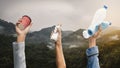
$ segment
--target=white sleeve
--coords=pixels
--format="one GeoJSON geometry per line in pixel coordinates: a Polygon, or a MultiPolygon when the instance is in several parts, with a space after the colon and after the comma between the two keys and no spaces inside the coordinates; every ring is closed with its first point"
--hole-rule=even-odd
{"type": "Polygon", "coordinates": [[[26,64],[25,55],[25,43],[24,42],[20,42],[20,43],[13,42],[13,48],[14,62],[14,68],[26,68],[26,64]]]}

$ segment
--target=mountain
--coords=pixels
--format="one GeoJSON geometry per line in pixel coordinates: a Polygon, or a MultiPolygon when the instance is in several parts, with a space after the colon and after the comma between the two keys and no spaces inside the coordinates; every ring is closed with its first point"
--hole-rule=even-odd
{"type": "MultiPolygon", "coordinates": [[[[78,47],[86,45],[88,45],[88,40],[84,39],[82,36],[83,29],[77,29],[79,30],[72,32],[74,31],[62,31],[62,35],[63,39],[62,37],[63,46],[66,47],[72,48],[74,47],[78,47]]],[[[46,43],[50,43],[52,46],[53,44],[51,42],[50,37],[50,35],[55,26],[50,27],[44,28],[39,31],[36,31],[28,33],[26,40],[26,44],[27,43],[37,44],[42,42],[46,43]]],[[[100,42],[108,42],[112,40],[119,40],[120,34],[120,28],[118,27],[111,27],[107,28],[108,29],[102,31],[100,38],[97,40],[100,42]]],[[[14,35],[15,33],[15,28],[13,23],[5,21],[0,19],[0,34],[10,35],[14,35]]]]}
{"type": "Polygon", "coordinates": [[[62,31],[62,36],[63,38],[67,36],[72,33],[74,32],[72,31],[62,31]]]}
{"type": "Polygon", "coordinates": [[[103,34],[101,34],[100,39],[99,37],[98,42],[102,43],[103,41],[106,45],[107,44],[111,45],[119,42],[120,40],[120,30],[112,30],[111,32],[103,34]]]}
{"type": "MultiPolygon", "coordinates": [[[[88,40],[85,39],[82,37],[82,33],[84,29],[80,29],[63,38],[63,45],[67,46],[67,47],[69,47],[69,48],[80,47],[80,46],[88,45],[88,40]]],[[[106,29],[101,32],[100,37],[98,38],[98,40],[97,40],[99,43],[103,43],[104,42],[104,43],[109,43],[113,41],[120,41],[120,27],[113,27],[113,26],[106,29]]],[[[112,43],[111,44],[112,44],[112,43]]]]}
{"type": "Polygon", "coordinates": [[[15,27],[13,23],[5,21],[1,19],[0,20],[0,34],[10,35],[15,34],[15,27]]]}
{"type": "MultiPolygon", "coordinates": [[[[48,43],[51,41],[50,38],[51,32],[54,30],[55,26],[50,27],[44,28],[39,31],[35,31],[30,33],[29,32],[26,39],[28,43],[35,43],[33,44],[38,43],[39,43],[43,42],[48,43]]],[[[71,31],[62,31],[63,38],[64,37],[65,37],[73,32],[71,31]]]]}
{"type": "Polygon", "coordinates": [[[110,43],[114,41],[120,41],[120,27],[114,27],[112,26],[102,31],[98,40],[98,42],[110,43]]]}
{"type": "Polygon", "coordinates": [[[83,29],[80,29],[76,31],[67,36],[63,38],[63,45],[65,45],[65,47],[74,48],[72,47],[77,47],[81,46],[86,45],[87,41],[87,40],[82,37],[82,35],[83,29]]]}
{"type": "Polygon", "coordinates": [[[106,29],[102,31],[101,35],[107,34],[112,32],[113,31],[120,30],[120,27],[112,26],[111,26],[106,29]]]}
{"type": "Polygon", "coordinates": [[[46,42],[50,41],[50,35],[55,26],[51,26],[53,27],[44,28],[39,31],[35,31],[28,34],[26,39],[28,43],[37,43],[46,42]]]}
{"type": "MultiPolygon", "coordinates": [[[[50,42],[50,35],[53,30],[54,30],[55,26],[50,27],[44,28],[39,31],[36,31],[28,33],[27,37],[26,38],[26,43],[34,43],[35,44],[43,42],[47,43],[50,42]]],[[[16,35],[15,29],[15,25],[13,23],[5,21],[1,19],[0,20],[0,34],[10,35],[14,35],[12,36],[16,35]]],[[[65,37],[73,32],[74,31],[62,31],[63,38],[64,37],[65,37]]]]}

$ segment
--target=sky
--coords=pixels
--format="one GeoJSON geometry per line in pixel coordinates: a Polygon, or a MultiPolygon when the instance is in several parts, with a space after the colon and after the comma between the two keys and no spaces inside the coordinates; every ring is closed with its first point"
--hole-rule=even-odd
{"type": "Polygon", "coordinates": [[[32,26],[31,30],[33,31],[37,31],[42,29],[43,28],[50,27],[54,25],[61,24],[62,24],[62,29],[65,30],[70,30],[74,31],[79,29],[82,28],[86,28],[91,24],[92,20],[93,17],[97,9],[102,8],[105,3],[108,7],[107,16],[105,20],[112,22],[112,26],[119,27],[120,25],[120,7],[119,9],[120,4],[120,0],[0,0],[0,19],[2,19],[9,22],[13,22],[15,24],[19,18],[23,16],[23,15],[27,15],[31,17],[33,25],[32,26]]]}

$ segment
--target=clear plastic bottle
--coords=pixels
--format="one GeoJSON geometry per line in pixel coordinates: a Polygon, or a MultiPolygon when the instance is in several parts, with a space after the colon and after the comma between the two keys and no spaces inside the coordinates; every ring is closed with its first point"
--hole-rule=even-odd
{"type": "Polygon", "coordinates": [[[87,28],[84,32],[83,30],[83,36],[84,38],[88,38],[92,36],[93,34],[94,36],[94,34],[98,29],[95,28],[101,24],[102,28],[104,26],[105,28],[109,27],[106,25],[109,24],[110,26],[110,22],[104,22],[105,17],[106,19],[107,8],[108,8],[105,4],[104,7],[97,10],[94,16],[93,20],[91,24],[88,28],[88,30],[87,28]],[[105,24],[106,26],[103,25],[105,24]]]}
{"type": "Polygon", "coordinates": [[[108,7],[105,5],[104,6],[104,7],[97,10],[93,18],[91,25],[100,24],[102,23],[100,22],[103,22],[106,17],[106,15],[108,7]]]}
{"type": "MultiPolygon", "coordinates": [[[[96,31],[97,33],[99,25],[94,25],[95,29],[90,29],[83,31],[83,34],[84,38],[88,38],[94,35],[96,31]]],[[[103,30],[107,28],[107,26],[108,28],[110,24],[111,26],[111,22],[105,21],[103,21],[100,25],[102,29],[103,30]]]]}

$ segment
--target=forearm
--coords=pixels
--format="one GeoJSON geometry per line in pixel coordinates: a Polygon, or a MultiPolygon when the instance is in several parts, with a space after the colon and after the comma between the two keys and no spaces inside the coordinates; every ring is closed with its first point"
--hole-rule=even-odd
{"type": "Polygon", "coordinates": [[[55,43],[56,53],[56,60],[57,68],[66,68],[65,59],[64,58],[62,46],[61,42],[57,43],[55,43]]]}
{"type": "Polygon", "coordinates": [[[13,47],[14,61],[14,68],[26,68],[25,54],[25,35],[18,35],[17,38],[17,42],[15,42],[13,43],[13,47]]]}
{"type": "Polygon", "coordinates": [[[96,46],[96,38],[90,38],[89,41],[89,48],[96,46]]]}
{"type": "Polygon", "coordinates": [[[86,54],[88,59],[88,68],[100,68],[99,64],[99,60],[98,57],[99,53],[98,46],[94,46],[94,47],[89,48],[86,50],[86,54]]]}
{"type": "Polygon", "coordinates": [[[25,42],[25,39],[26,35],[22,34],[24,35],[18,35],[17,38],[17,43],[21,42],[25,42]]]}
{"type": "Polygon", "coordinates": [[[13,43],[13,47],[14,61],[14,68],[26,68],[25,54],[25,43],[23,42],[18,42],[20,43],[15,42],[13,43]]]}
{"type": "Polygon", "coordinates": [[[89,39],[89,47],[86,51],[86,54],[88,58],[88,68],[100,68],[99,64],[99,60],[98,57],[99,53],[98,46],[96,46],[96,38],[92,37],[90,38],[89,39]]]}

